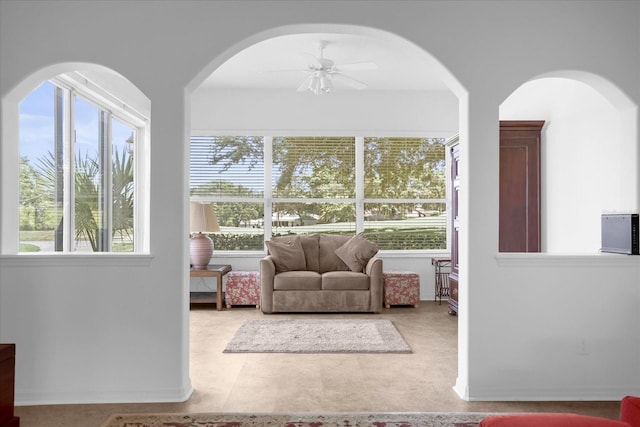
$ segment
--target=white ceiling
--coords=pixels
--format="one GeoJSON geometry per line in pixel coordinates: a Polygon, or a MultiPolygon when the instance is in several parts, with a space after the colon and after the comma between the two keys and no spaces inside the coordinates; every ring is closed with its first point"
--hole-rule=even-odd
{"type": "MultiPolygon", "coordinates": [[[[318,57],[318,42],[324,40],[329,43],[324,50],[324,57],[333,60],[336,65],[361,62],[375,62],[379,68],[372,70],[347,71],[343,74],[366,83],[369,91],[400,90],[424,91],[429,90],[448,90],[441,80],[437,78],[424,59],[413,57],[404,53],[401,47],[392,45],[388,42],[352,34],[333,34],[308,33],[282,36],[266,40],[253,45],[235,55],[218,68],[203,84],[202,88],[265,89],[290,89],[294,92],[309,74],[306,70],[308,64],[313,61],[308,53],[318,57]],[[273,70],[294,70],[275,72],[273,70]]],[[[335,91],[356,90],[334,80],[335,91]]]]}

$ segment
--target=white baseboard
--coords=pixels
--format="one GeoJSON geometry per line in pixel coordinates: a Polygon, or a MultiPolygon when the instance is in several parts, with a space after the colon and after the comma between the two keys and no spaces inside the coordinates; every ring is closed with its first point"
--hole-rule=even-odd
{"type": "Polygon", "coordinates": [[[184,389],[164,390],[138,390],[116,391],[100,392],[102,391],[88,392],[54,392],[50,393],[34,392],[15,392],[15,406],[26,406],[68,404],[92,404],[121,403],[164,403],[169,402],[174,403],[187,401],[195,390],[189,384],[189,387],[184,389]]]}
{"type": "Polygon", "coordinates": [[[640,395],[640,386],[618,387],[588,387],[536,388],[519,389],[515,388],[503,388],[475,386],[468,389],[467,400],[472,401],[620,401],[625,395],[640,395]]]}

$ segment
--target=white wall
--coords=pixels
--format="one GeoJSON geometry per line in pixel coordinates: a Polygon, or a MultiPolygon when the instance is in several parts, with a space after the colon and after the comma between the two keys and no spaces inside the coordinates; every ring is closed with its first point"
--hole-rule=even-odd
{"type": "MultiPolygon", "coordinates": [[[[447,257],[451,254],[445,251],[432,251],[428,253],[389,253],[381,252],[377,255],[383,259],[384,270],[409,271],[417,273],[420,278],[420,301],[433,301],[435,296],[435,271],[430,258],[442,258],[447,257]]],[[[210,264],[231,264],[234,271],[257,271],[259,268],[259,260],[265,255],[256,253],[239,255],[231,252],[223,253],[219,251],[215,251],[210,264]]],[[[217,290],[216,278],[192,278],[190,281],[190,290],[194,292],[209,292],[217,290]]],[[[226,277],[223,281],[223,290],[226,283],[226,277]]]]}
{"type": "MultiPolygon", "coordinates": [[[[52,402],[181,400],[190,394],[188,362],[187,155],[187,144],[191,121],[184,92],[236,51],[262,39],[294,31],[328,31],[337,18],[358,26],[352,30],[404,44],[416,53],[435,56],[434,66],[452,73],[446,81],[459,98],[460,138],[463,158],[459,346],[459,370],[455,390],[466,399],[618,399],[624,394],[640,394],[640,338],[635,331],[640,323],[640,263],[637,257],[599,256],[574,258],[550,255],[496,256],[498,189],[498,106],[520,85],[534,76],[565,69],[583,70],[625,93],[629,105],[640,103],[640,29],[640,4],[636,2],[397,2],[365,5],[361,2],[166,2],[132,1],[124,3],[80,2],[4,2],[0,2],[0,94],[2,98],[0,197],[0,341],[17,343],[16,398],[20,405],[52,402]],[[14,89],[28,77],[49,66],[71,61],[101,64],[120,73],[136,85],[151,101],[150,245],[151,257],[119,266],[124,260],[96,257],[89,262],[81,257],[19,258],[7,250],[16,236],[17,188],[16,123],[9,112],[18,108],[14,89]],[[586,343],[589,355],[578,355],[575,341],[586,343]]],[[[631,197],[635,211],[639,208],[637,128],[628,126],[622,143],[634,145],[631,197]]],[[[628,107],[626,113],[637,123],[638,111],[628,107]]]]}
{"type": "Polygon", "coordinates": [[[449,137],[458,131],[458,103],[456,97],[449,91],[412,92],[408,91],[364,91],[353,97],[353,92],[335,91],[329,96],[311,96],[307,93],[283,90],[217,90],[200,88],[194,92],[191,106],[192,130],[197,133],[236,131],[261,132],[268,135],[282,135],[283,131],[294,135],[298,132],[305,134],[322,132],[326,134],[339,135],[381,135],[449,137]]]}
{"type": "Polygon", "coordinates": [[[525,83],[510,95],[500,107],[500,120],[545,120],[542,136],[542,239],[543,251],[554,253],[597,253],[600,248],[600,215],[605,212],[629,212],[634,210],[634,199],[630,197],[636,184],[629,172],[633,170],[636,159],[633,154],[636,150],[631,139],[625,137],[619,113],[613,105],[593,88],[582,82],[566,78],[542,78],[525,83]]]}

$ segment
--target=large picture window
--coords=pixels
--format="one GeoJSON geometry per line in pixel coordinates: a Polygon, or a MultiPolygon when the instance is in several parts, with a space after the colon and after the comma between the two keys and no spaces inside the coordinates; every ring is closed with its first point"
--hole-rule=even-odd
{"type": "Polygon", "coordinates": [[[135,187],[136,171],[134,157],[143,126],[138,119],[117,108],[92,91],[74,85],[67,79],[60,78],[45,82],[28,95],[20,104],[20,252],[136,252],[135,187]]]}
{"type": "Polygon", "coordinates": [[[218,250],[263,250],[263,239],[285,234],[330,233],[351,234],[363,231],[384,250],[446,250],[445,150],[443,138],[401,138],[325,137],[193,136],[191,140],[190,183],[191,200],[212,203],[222,231],[210,235],[218,250]]]}

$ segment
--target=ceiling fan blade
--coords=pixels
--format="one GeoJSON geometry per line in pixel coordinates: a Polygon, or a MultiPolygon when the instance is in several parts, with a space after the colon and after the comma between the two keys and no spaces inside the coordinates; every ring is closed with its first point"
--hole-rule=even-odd
{"type": "Polygon", "coordinates": [[[368,86],[365,83],[353,78],[340,73],[332,73],[331,76],[335,80],[345,84],[357,90],[363,90],[368,86]]]}
{"type": "Polygon", "coordinates": [[[354,63],[340,64],[335,66],[334,68],[341,71],[346,70],[373,70],[378,69],[378,65],[373,62],[357,62],[359,63],[354,63]]]}
{"type": "Polygon", "coordinates": [[[296,90],[298,91],[296,92],[303,92],[307,90],[308,90],[309,84],[310,84],[312,79],[313,79],[313,75],[310,75],[300,84],[296,90]]]}

